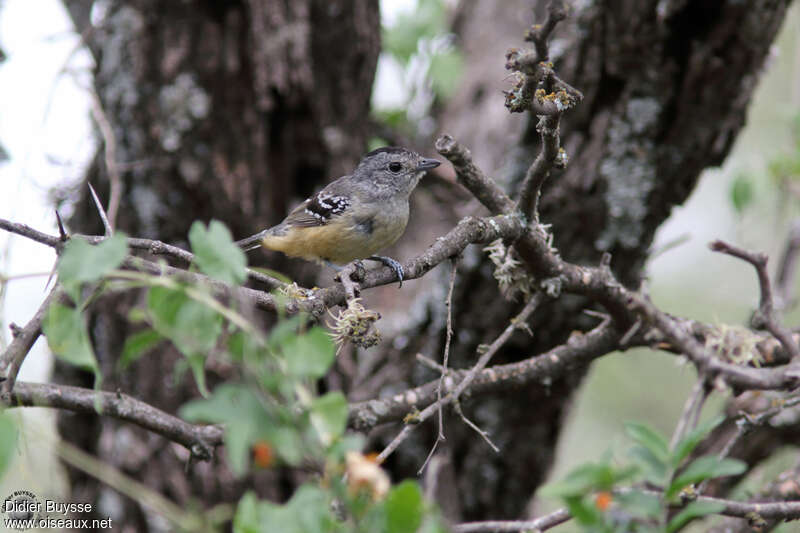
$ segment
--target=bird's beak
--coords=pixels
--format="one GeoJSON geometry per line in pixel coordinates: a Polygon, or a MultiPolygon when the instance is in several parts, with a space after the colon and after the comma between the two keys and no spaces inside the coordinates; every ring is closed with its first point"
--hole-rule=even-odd
{"type": "Polygon", "coordinates": [[[441,164],[439,160],[433,159],[423,159],[416,168],[417,171],[425,171],[430,170],[437,167],[441,164]]]}

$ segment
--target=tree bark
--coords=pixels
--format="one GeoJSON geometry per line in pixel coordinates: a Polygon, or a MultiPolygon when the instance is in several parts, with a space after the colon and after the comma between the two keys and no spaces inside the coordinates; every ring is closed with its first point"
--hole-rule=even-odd
{"type": "MultiPolygon", "coordinates": [[[[281,220],[289,208],[323,184],[352,168],[365,150],[371,89],[380,45],[378,0],[331,2],[320,0],[266,0],[165,2],[154,0],[114,1],[64,0],[70,14],[95,59],[94,88],[112,130],[123,191],[117,227],[130,235],[147,236],[184,245],[193,220],[222,219],[239,239],[281,220]]],[[[208,505],[237,500],[246,486],[255,487],[262,495],[280,500],[290,495],[291,476],[284,472],[262,472],[251,479],[236,481],[220,459],[212,464],[194,464],[187,470],[188,453],[158,438],[108,420],[65,414],[59,420],[61,435],[183,505],[193,501],[208,505]]],[[[198,393],[189,374],[175,370],[180,358],[172,349],[161,350],[120,374],[114,370],[124,339],[133,331],[124,314],[139,298],[130,295],[124,300],[104,301],[92,316],[91,330],[109,390],[118,388],[172,413],[198,393]]],[[[68,470],[74,497],[94,503],[99,517],[110,516],[117,525],[138,531],[159,530],[158,523],[139,506],[72,469],[68,470]]],[[[84,186],[70,226],[76,231],[102,233],[100,220],[84,186]]],[[[111,184],[101,148],[86,176],[105,201],[109,198],[111,184]]],[[[275,254],[269,262],[272,268],[291,268],[301,281],[315,270],[298,262],[288,263],[275,254]]],[[[59,364],[57,379],[86,384],[87,378],[59,364]]],[[[210,386],[224,378],[224,372],[209,362],[210,386]]],[[[262,254],[252,254],[251,261],[265,261],[262,254]]]]}

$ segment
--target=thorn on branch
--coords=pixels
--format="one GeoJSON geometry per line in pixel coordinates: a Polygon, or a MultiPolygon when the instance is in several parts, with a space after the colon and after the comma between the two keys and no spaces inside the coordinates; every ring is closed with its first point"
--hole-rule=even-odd
{"type": "Polygon", "coordinates": [[[113,233],[113,231],[107,215],[104,209],[94,188],[91,183],[87,182],[90,192],[104,227],[104,237],[110,237],[113,233]]]}
{"type": "Polygon", "coordinates": [[[55,214],[56,216],[59,233],[59,237],[61,242],[66,242],[69,238],[64,226],[63,222],[58,210],[55,210],[55,214]]]}

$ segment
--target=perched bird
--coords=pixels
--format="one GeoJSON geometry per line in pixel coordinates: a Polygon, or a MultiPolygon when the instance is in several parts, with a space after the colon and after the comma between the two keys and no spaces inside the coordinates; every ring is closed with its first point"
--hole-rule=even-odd
{"type": "Polygon", "coordinates": [[[405,230],[409,215],[409,196],[425,172],[438,166],[440,162],[434,159],[427,159],[412,151],[398,147],[382,147],[366,154],[352,173],[339,178],[299,205],[280,224],[236,243],[246,251],[260,246],[282,252],[289,256],[341,266],[357,259],[369,259],[379,261],[393,269],[402,283],[404,273],[400,263],[390,258],[373,254],[397,241],[405,230]]]}

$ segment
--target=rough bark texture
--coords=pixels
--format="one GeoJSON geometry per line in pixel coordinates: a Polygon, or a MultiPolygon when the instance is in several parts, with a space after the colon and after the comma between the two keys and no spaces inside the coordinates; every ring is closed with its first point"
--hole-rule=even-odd
{"type": "MultiPolygon", "coordinates": [[[[124,190],[117,227],[127,233],[184,244],[192,220],[222,219],[240,239],[281,219],[289,208],[327,180],[351,168],[365,150],[371,88],[380,46],[378,1],[370,0],[332,2],[320,0],[266,0],[169,2],[146,0],[102,2],[101,19],[90,22],[91,0],[64,0],[79,32],[83,33],[96,62],[95,87],[115,137],[124,190]]],[[[254,486],[265,496],[282,500],[291,484],[281,472],[259,474],[257,478],[237,483],[223,464],[198,464],[186,471],[187,454],[161,439],[99,418],[64,415],[60,421],[62,435],[180,503],[236,501],[245,486],[254,486]]],[[[167,349],[151,356],[127,372],[114,373],[115,363],[130,327],[124,317],[129,302],[111,301],[93,318],[92,331],[110,391],[118,387],[173,414],[187,399],[198,396],[189,374],[174,370],[179,357],[167,349]]],[[[158,526],[137,503],[120,497],[77,472],[69,471],[75,498],[99,504],[97,512],[139,532],[158,526]]],[[[103,232],[85,189],[80,189],[82,200],[70,222],[76,232],[103,232]]],[[[109,198],[109,182],[101,154],[87,173],[103,199],[109,198]]],[[[209,363],[211,385],[225,377],[224,371],[209,363]]],[[[59,367],[56,380],[64,380],[70,370],[59,367]]],[[[251,260],[264,262],[263,256],[253,254],[251,260]]]]}
{"type": "MultiPolygon", "coordinates": [[[[160,2],[112,2],[101,27],[86,35],[97,61],[96,87],[117,136],[119,161],[125,163],[125,195],[118,227],[132,234],[181,243],[192,220],[216,217],[228,223],[239,237],[280,218],[296,197],[309,193],[316,184],[349,168],[364,148],[369,91],[379,47],[377,1],[330,2],[306,0],[160,2]]],[[[595,263],[605,250],[613,254],[612,268],[627,285],[636,286],[656,227],[691,191],[702,168],[722,162],[744,121],[746,107],[788,1],[713,2],[576,1],[571,17],[558,28],[551,50],[559,76],[585,93],[585,101],[562,121],[563,144],[573,162],[545,184],[541,219],[552,224],[556,245],[568,260],[595,263]]],[[[565,410],[586,369],[577,368],[568,379],[464,403],[465,414],[487,431],[502,451],[497,455],[456,417],[446,417],[447,446],[441,449],[437,497],[450,517],[464,519],[519,517],[550,467],[565,410]]],[[[459,92],[439,117],[442,128],[470,146],[485,170],[513,189],[538,151],[535,117],[510,116],[502,106],[504,49],[521,45],[522,33],[532,20],[527,0],[461,2],[454,26],[466,54],[467,74],[459,92]]],[[[64,436],[81,436],[81,445],[183,503],[193,496],[207,502],[234,499],[244,484],[254,483],[264,495],[281,499],[292,480],[279,471],[237,484],[217,465],[197,465],[185,476],[180,454],[157,438],[140,445],[141,433],[72,416],[64,436]]],[[[445,341],[444,276],[431,273],[424,282],[438,289],[423,292],[392,323],[396,339],[356,358],[360,368],[370,367],[369,375],[356,380],[334,375],[330,381],[349,389],[352,398],[397,391],[433,375],[414,364],[415,352],[439,359],[445,341]]],[[[478,344],[491,342],[518,309],[500,298],[487,261],[472,249],[460,263],[453,308],[456,331],[450,364],[461,367],[474,361],[478,344]]],[[[534,340],[519,331],[494,362],[515,361],[563,341],[574,328],[584,328],[593,321],[580,313],[586,302],[564,296],[535,314],[534,340]]],[[[192,386],[173,384],[174,356],[163,355],[118,378],[122,389],[172,413],[190,392],[192,386]]],[[[415,474],[434,439],[420,430],[388,461],[395,480],[415,474]]],[[[105,368],[111,369],[126,330],[123,318],[98,315],[93,330],[105,368]]],[[[117,498],[120,514],[102,505],[98,512],[143,529],[154,526],[134,503],[117,498]]],[[[88,27],[90,0],[65,0],[80,32],[88,27]]],[[[100,230],[96,215],[82,203],[72,223],[82,231],[100,230]]],[[[103,501],[95,485],[74,472],[71,485],[88,501],[103,501]]],[[[420,249],[430,241],[428,225],[412,223],[405,241],[420,249]]],[[[94,183],[107,184],[100,157],[89,173],[94,183]]],[[[380,428],[371,436],[376,443],[398,428],[380,428]]],[[[417,218],[442,211],[428,207],[417,218]]]]}

